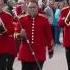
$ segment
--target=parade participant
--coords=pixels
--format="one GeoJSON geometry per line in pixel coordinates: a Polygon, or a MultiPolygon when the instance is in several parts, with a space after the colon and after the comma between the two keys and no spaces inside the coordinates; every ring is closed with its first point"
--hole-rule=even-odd
{"type": "Polygon", "coordinates": [[[3,11],[4,4],[3,0],[0,0],[0,70],[13,70],[13,63],[15,58],[17,54],[16,44],[15,43],[13,35],[14,33],[13,20],[12,16],[7,12],[5,11],[3,11]]]}
{"type": "MultiPolygon", "coordinates": [[[[14,27],[15,33],[14,34],[18,31],[19,27],[18,29],[19,25],[18,20],[21,15],[23,14],[23,16],[26,12],[26,2],[23,0],[19,0],[21,1],[18,0],[18,1],[15,5],[13,8],[12,13],[13,11],[14,17],[14,27]]],[[[19,47],[21,40],[17,38],[15,38],[17,49],[19,49],[19,47]]]]}
{"type": "Polygon", "coordinates": [[[46,59],[46,45],[48,48],[49,56],[51,59],[53,55],[52,40],[53,40],[52,36],[51,27],[46,16],[43,15],[38,13],[38,5],[36,1],[35,0],[31,0],[28,5],[27,8],[27,13],[29,13],[24,16],[23,14],[22,17],[21,16],[19,20],[20,20],[21,27],[24,29],[22,29],[21,30],[22,33],[19,33],[26,38],[27,39],[28,39],[26,42],[25,38],[21,43],[19,50],[18,57],[19,61],[20,59],[22,63],[22,70],[42,70],[43,64],[46,59]],[[27,43],[29,40],[29,44],[27,43]],[[27,36],[25,35],[27,34],[27,36]],[[23,30],[23,33],[22,31],[23,30]],[[25,33],[26,31],[26,34],[25,33]],[[34,54],[36,55],[33,55],[34,54]]]}
{"type": "Polygon", "coordinates": [[[70,0],[66,0],[68,1],[68,3],[67,7],[64,7],[61,12],[61,13],[58,24],[60,28],[61,26],[63,29],[63,44],[65,48],[66,52],[66,57],[68,66],[68,70],[70,70],[70,13],[69,15],[70,10],[70,0]],[[69,19],[68,17],[69,16],[69,19]]]}

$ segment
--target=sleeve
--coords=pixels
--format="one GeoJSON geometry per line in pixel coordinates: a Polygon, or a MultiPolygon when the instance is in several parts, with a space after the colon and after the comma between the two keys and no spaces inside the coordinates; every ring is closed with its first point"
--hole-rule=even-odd
{"type": "Polygon", "coordinates": [[[5,14],[4,19],[5,26],[7,30],[6,33],[6,34],[10,35],[8,34],[13,34],[14,32],[14,28],[13,21],[13,17],[8,14],[5,14]]]}
{"type": "Polygon", "coordinates": [[[48,47],[49,52],[52,48],[53,50],[53,37],[51,25],[50,26],[49,22],[47,18],[45,21],[45,28],[44,26],[45,30],[46,42],[47,45],[48,47]]]}
{"type": "Polygon", "coordinates": [[[63,28],[65,25],[65,21],[64,23],[65,17],[65,10],[62,10],[58,21],[58,26],[63,28]]]}
{"type": "Polygon", "coordinates": [[[53,17],[53,14],[51,9],[49,8],[45,8],[44,10],[45,14],[49,17],[53,17]]]}
{"type": "Polygon", "coordinates": [[[19,18],[17,21],[14,21],[14,31],[15,29],[14,34],[14,38],[18,40],[22,39],[20,37],[21,27],[21,23],[19,18]]]}
{"type": "Polygon", "coordinates": [[[57,21],[60,15],[60,10],[58,8],[55,14],[55,18],[57,21]]]}
{"type": "Polygon", "coordinates": [[[17,21],[14,21],[15,32],[20,33],[22,26],[22,19],[21,18],[17,18],[17,21]]]}
{"type": "Polygon", "coordinates": [[[51,8],[46,8],[45,7],[44,12],[47,16],[50,23],[52,24],[53,20],[53,12],[51,8]]]}

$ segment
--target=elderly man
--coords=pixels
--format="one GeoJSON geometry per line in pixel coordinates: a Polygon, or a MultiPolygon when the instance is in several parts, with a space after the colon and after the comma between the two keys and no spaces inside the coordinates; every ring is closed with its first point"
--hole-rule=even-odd
{"type": "Polygon", "coordinates": [[[38,13],[38,5],[36,1],[35,0],[31,0],[28,5],[27,8],[27,14],[26,15],[22,15],[20,18],[20,22],[21,28],[23,28],[21,31],[21,35],[25,37],[27,40],[28,41],[24,40],[26,41],[23,40],[21,43],[18,55],[19,60],[21,60],[22,64],[22,70],[41,70],[43,66],[43,64],[46,59],[46,45],[48,47],[49,55],[50,59],[51,58],[53,54],[52,41],[53,40],[52,36],[51,27],[46,16],[43,15],[38,13]],[[24,34],[25,32],[26,30],[26,34],[24,34]]]}

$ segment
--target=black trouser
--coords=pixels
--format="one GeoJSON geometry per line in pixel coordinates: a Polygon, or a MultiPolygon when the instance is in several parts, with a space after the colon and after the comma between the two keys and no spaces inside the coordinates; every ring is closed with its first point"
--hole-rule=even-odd
{"type": "Polygon", "coordinates": [[[17,39],[15,39],[17,49],[17,53],[19,51],[19,47],[21,43],[21,40],[17,39]]]}
{"type": "MultiPolygon", "coordinates": [[[[28,62],[22,62],[22,70],[39,70],[38,66],[37,66],[36,62],[30,62],[32,63],[28,62]]],[[[43,64],[44,62],[39,62],[41,68],[42,70],[43,64]]]]}
{"type": "Polygon", "coordinates": [[[14,58],[13,56],[6,54],[2,54],[4,55],[0,55],[0,70],[13,70],[13,66],[14,58]]]}
{"type": "Polygon", "coordinates": [[[65,48],[66,52],[66,57],[68,66],[68,70],[70,70],[70,48],[65,48]]]}

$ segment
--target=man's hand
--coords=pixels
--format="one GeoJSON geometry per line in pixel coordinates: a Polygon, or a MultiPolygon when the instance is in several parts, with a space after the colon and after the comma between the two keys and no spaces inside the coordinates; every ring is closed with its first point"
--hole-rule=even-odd
{"type": "Polygon", "coordinates": [[[22,41],[26,42],[26,33],[24,29],[21,29],[20,33],[16,33],[18,32],[14,33],[14,38],[18,40],[22,40],[22,41]]]}
{"type": "Polygon", "coordinates": [[[19,36],[20,38],[20,33],[16,33],[18,32],[14,33],[14,38],[17,39],[18,39],[19,36]]]}
{"type": "Polygon", "coordinates": [[[53,52],[54,53],[53,49],[52,49],[48,51],[49,56],[50,60],[53,56],[53,52]]]}

